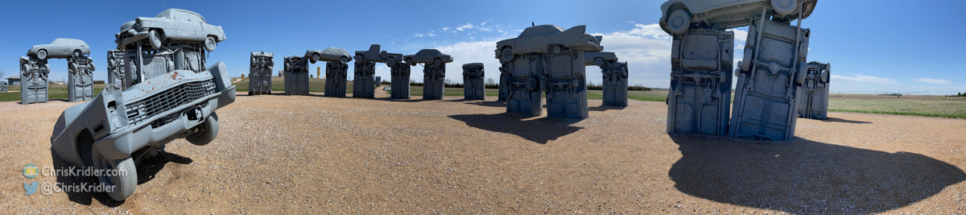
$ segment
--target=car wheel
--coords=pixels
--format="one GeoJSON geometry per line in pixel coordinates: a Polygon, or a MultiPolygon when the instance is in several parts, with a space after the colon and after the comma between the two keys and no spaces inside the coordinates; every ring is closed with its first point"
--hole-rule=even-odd
{"type": "Polygon", "coordinates": [[[320,60],[320,55],[318,53],[314,53],[311,57],[311,58],[313,62],[314,63],[320,60]]]}
{"type": "Polygon", "coordinates": [[[412,60],[414,59],[408,58],[406,60],[411,66],[415,66],[418,64],[414,61],[412,60]]]}
{"type": "Polygon", "coordinates": [[[437,58],[435,58],[434,61],[434,65],[438,66],[442,66],[443,63],[442,63],[441,59],[437,58]]]}
{"type": "Polygon", "coordinates": [[[600,66],[602,66],[604,64],[604,60],[601,58],[595,58],[594,61],[595,65],[600,66]]]}
{"type": "Polygon", "coordinates": [[[110,159],[102,155],[99,151],[98,147],[94,146],[92,149],[92,160],[94,164],[94,168],[109,174],[102,174],[97,176],[101,184],[105,187],[113,187],[113,189],[106,189],[108,196],[117,201],[123,201],[135,192],[137,184],[137,171],[133,159],[129,157],[123,159],[115,160],[110,159]]]}
{"type": "Polygon", "coordinates": [[[671,13],[671,15],[667,17],[668,29],[674,34],[684,34],[689,29],[691,20],[689,13],[684,10],[679,9],[671,13]]]}
{"type": "Polygon", "coordinates": [[[801,62],[799,62],[798,67],[799,67],[797,76],[795,81],[800,85],[804,83],[804,82],[807,77],[807,72],[808,74],[807,68],[807,64],[803,61],[801,62]]]}
{"type": "Polygon", "coordinates": [[[771,5],[775,12],[783,16],[786,16],[795,12],[795,10],[797,7],[797,1],[795,0],[771,0],[771,5]]]}
{"type": "Polygon", "coordinates": [[[22,76],[25,76],[23,77],[24,79],[27,75],[26,74],[30,73],[32,69],[31,65],[27,64],[23,64],[22,68],[22,76]]]}
{"type": "Polygon", "coordinates": [[[149,34],[148,35],[148,41],[150,45],[153,49],[157,49],[161,48],[161,38],[159,32],[158,32],[155,30],[150,30],[149,34]]]}
{"type": "Polygon", "coordinates": [[[388,58],[388,52],[384,50],[381,52],[380,53],[380,58],[384,58],[382,59],[388,58]]]}
{"type": "Polygon", "coordinates": [[[501,57],[503,61],[508,62],[513,60],[515,56],[512,52],[512,48],[508,47],[502,50],[501,57]]]}
{"type": "Polygon", "coordinates": [[[80,59],[82,56],[82,52],[79,50],[74,50],[73,55],[74,58],[76,59],[80,59]]]}
{"type": "Polygon", "coordinates": [[[39,50],[36,55],[39,60],[45,60],[47,57],[47,51],[42,49],[43,50],[39,50]]]}
{"type": "Polygon", "coordinates": [[[217,43],[214,37],[209,36],[209,37],[206,38],[204,46],[205,46],[206,51],[211,52],[213,52],[215,49],[217,45],[217,43]]]}
{"type": "Polygon", "coordinates": [[[213,113],[212,115],[208,117],[205,121],[196,127],[197,131],[193,134],[187,137],[186,136],[186,140],[195,145],[201,146],[206,145],[215,139],[218,133],[219,129],[219,125],[216,114],[213,113]]]}
{"type": "Polygon", "coordinates": [[[390,67],[394,67],[396,65],[397,61],[395,58],[396,57],[391,57],[387,60],[386,64],[390,67]]]}
{"type": "Polygon", "coordinates": [[[555,46],[551,48],[551,52],[554,54],[560,54],[563,50],[563,48],[562,47],[558,45],[559,46],[555,46]]]}
{"type": "Polygon", "coordinates": [[[828,83],[829,79],[829,71],[827,70],[823,70],[821,74],[821,82],[824,83],[828,83]]]}
{"type": "Polygon", "coordinates": [[[349,62],[348,58],[344,56],[340,58],[340,63],[344,64],[348,64],[346,63],[349,62]]]}

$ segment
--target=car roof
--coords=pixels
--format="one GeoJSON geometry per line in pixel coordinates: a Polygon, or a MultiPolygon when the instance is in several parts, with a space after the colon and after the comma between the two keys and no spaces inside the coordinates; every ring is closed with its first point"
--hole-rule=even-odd
{"type": "Polygon", "coordinates": [[[192,11],[181,9],[172,8],[163,11],[155,17],[159,17],[170,18],[171,14],[178,13],[185,13],[194,15],[199,17],[203,20],[200,21],[207,23],[207,22],[204,18],[204,17],[197,13],[192,11]]]}
{"type": "Polygon", "coordinates": [[[537,35],[541,34],[558,33],[565,31],[565,30],[558,26],[552,25],[539,25],[541,26],[536,26],[528,28],[525,29],[518,37],[537,35]]]}
{"type": "Polygon", "coordinates": [[[418,52],[417,55],[424,54],[440,54],[442,53],[435,49],[423,49],[418,52]]]}
{"type": "Polygon", "coordinates": [[[67,44],[71,42],[75,42],[79,44],[78,45],[82,44],[86,45],[86,43],[81,40],[77,39],[65,38],[57,38],[50,44],[67,44]]]}

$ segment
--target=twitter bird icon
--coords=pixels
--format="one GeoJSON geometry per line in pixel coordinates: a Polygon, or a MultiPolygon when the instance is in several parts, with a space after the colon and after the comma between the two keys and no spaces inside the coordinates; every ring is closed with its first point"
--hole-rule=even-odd
{"type": "Polygon", "coordinates": [[[34,181],[30,183],[24,183],[25,195],[30,195],[35,193],[39,185],[39,183],[35,181],[34,181]]]}

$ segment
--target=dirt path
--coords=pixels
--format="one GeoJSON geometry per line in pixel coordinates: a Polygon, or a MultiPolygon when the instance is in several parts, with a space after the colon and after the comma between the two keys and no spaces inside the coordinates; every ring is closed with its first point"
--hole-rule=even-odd
{"type": "MultiPolygon", "coordinates": [[[[239,96],[235,103],[218,112],[222,124],[218,139],[206,146],[194,146],[181,139],[169,144],[165,153],[140,165],[137,192],[125,202],[113,202],[104,194],[83,192],[24,195],[23,182],[30,182],[21,173],[23,166],[31,162],[39,167],[65,165],[50,153],[50,133],[59,114],[74,103],[54,101],[48,104],[20,105],[15,102],[0,102],[0,163],[1,210],[10,213],[147,213],[282,214],[359,213],[363,214],[492,213],[502,214],[625,213],[635,214],[698,213],[746,214],[751,213],[900,213],[932,214],[966,212],[966,143],[966,120],[922,117],[842,113],[830,113],[830,121],[799,119],[796,140],[787,142],[755,142],[703,136],[667,136],[665,103],[633,101],[624,109],[599,107],[601,100],[590,100],[590,118],[581,121],[505,114],[502,101],[462,101],[462,97],[447,97],[442,101],[390,100],[385,92],[377,89],[377,99],[331,98],[316,96],[239,96]]],[[[90,182],[94,179],[40,176],[31,180],[72,184],[90,182]]]]}

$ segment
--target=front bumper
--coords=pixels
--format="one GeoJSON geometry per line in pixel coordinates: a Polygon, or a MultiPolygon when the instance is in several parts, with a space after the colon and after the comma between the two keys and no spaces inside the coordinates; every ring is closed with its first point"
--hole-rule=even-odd
{"type": "Polygon", "coordinates": [[[142,123],[126,128],[122,128],[103,138],[96,141],[95,145],[105,157],[112,159],[121,159],[129,157],[135,151],[149,145],[164,144],[171,141],[188,135],[190,130],[203,122],[217,110],[231,103],[235,100],[235,86],[231,85],[222,91],[179,106],[151,117],[145,122],[154,122],[160,120],[171,121],[156,127],[151,125],[155,123],[142,123]],[[201,113],[191,118],[191,112],[201,113]],[[172,121],[170,117],[174,118],[172,121]]]}

